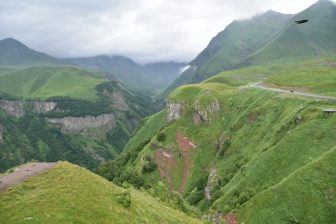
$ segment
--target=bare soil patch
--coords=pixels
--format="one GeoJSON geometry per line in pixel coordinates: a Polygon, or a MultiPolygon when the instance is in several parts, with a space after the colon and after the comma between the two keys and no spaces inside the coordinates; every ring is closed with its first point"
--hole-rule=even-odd
{"type": "Polygon", "coordinates": [[[224,219],[226,224],[238,224],[238,222],[236,216],[232,213],[228,213],[230,214],[225,215],[224,219]]]}
{"type": "Polygon", "coordinates": [[[176,161],[175,160],[172,153],[164,150],[162,149],[160,149],[155,152],[155,159],[159,170],[160,176],[161,181],[166,181],[168,185],[170,191],[172,192],[174,189],[170,175],[170,171],[173,166],[174,166],[176,161]]]}
{"type": "Polygon", "coordinates": [[[0,192],[2,192],[6,190],[10,187],[17,185],[23,182],[29,178],[38,174],[42,173],[42,172],[50,169],[56,165],[58,163],[35,162],[37,163],[29,163],[21,166],[15,169],[13,172],[6,175],[0,177],[0,192]]]}
{"type": "Polygon", "coordinates": [[[194,152],[193,151],[196,147],[188,138],[183,136],[179,133],[177,133],[176,136],[176,141],[178,145],[180,151],[181,151],[183,159],[183,170],[182,177],[178,190],[179,193],[183,192],[183,190],[186,184],[188,176],[189,176],[191,164],[190,157],[190,152],[194,152]]]}

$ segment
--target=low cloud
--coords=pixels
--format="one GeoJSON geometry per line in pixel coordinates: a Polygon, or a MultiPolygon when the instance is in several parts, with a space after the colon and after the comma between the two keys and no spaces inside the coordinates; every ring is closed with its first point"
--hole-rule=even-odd
{"type": "Polygon", "coordinates": [[[124,55],[131,57],[140,62],[168,60],[188,61],[195,57],[208,43],[210,39],[236,18],[247,18],[255,14],[271,9],[286,13],[295,13],[313,4],[317,0],[301,0],[294,3],[290,0],[279,1],[275,0],[183,0],[154,0],[71,0],[0,0],[0,38],[13,37],[23,42],[33,48],[55,56],[64,57],[90,56],[99,54],[124,55]]]}

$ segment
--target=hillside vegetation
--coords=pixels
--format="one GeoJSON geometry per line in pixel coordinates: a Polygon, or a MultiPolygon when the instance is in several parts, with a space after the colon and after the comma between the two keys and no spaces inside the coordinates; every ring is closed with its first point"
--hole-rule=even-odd
{"type": "Polygon", "coordinates": [[[180,212],[164,205],[154,198],[145,193],[131,189],[125,190],[86,170],[77,166],[66,163],[59,163],[55,167],[48,171],[30,179],[20,185],[0,194],[0,223],[7,224],[32,223],[48,223],[52,224],[73,223],[83,224],[100,223],[163,223],[183,223],[190,224],[195,223],[200,223],[198,220],[191,218],[180,212]]]}
{"type": "MultiPolygon", "coordinates": [[[[207,80],[203,83],[183,86],[178,88],[170,95],[166,109],[150,118],[130,141],[125,150],[131,155],[121,166],[121,173],[138,171],[143,178],[143,186],[148,187],[154,186],[156,182],[162,180],[170,190],[179,191],[190,204],[195,205],[208,214],[210,218],[220,218],[217,214],[218,210],[225,216],[232,211],[240,222],[259,223],[295,223],[333,223],[335,206],[333,202],[336,188],[334,170],[331,164],[335,162],[336,115],[322,112],[327,108],[336,108],[335,101],[318,101],[308,98],[276,93],[248,87],[247,84],[264,80],[265,83],[298,89],[302,91],[319,93],[333,96],[336,71],[332,61],[307,61],[300,66],[266,67],[253,67],[240,70],[224,72],[207,80]],[[151,169],[147,169],[152,160],[157,165],[151,169]],[[326,82],[315,82],[321,78],[326,82]]],[[[119,174],[115,172],[110,175],[114,164],[108,164],[101,173],[117,183],[121,180],[119,174]]],[[[119,156],[115,163],[119,162],[119,156]]]]}
{"type": "Polygon", "coordinates": [[[44,100],[54,96],[70,97],[76,99],[80,99],[97,100],[97,93],[95,87],[105,81],[103,78],[96,74],[82,69],[71,67],[33,67],[9,73],[0,77],[0,90],[9,95],[22,99],[39,99],[44,100]]]}
{"type": "Polygon", "coordinates": [[[303,60],[322,58],[328,56],[334,56],[336,51],[335,39],[336,33],[336,3],[326,0],[320,0],[309,8],[295,15],[287,15],[272,11],[268,11],[264,14],[246,20],[234,21],[224,30],[211,40],[209,44],[194,60],[190,62],[191,67],[173,82],[158,99],[162,99],[167,96],[177,87],[184,84],[200,82],[224,70],[229,70],[252,66],[295,64],[303,60]],[[298,25],[294,22],[303,18],[309,19],[309,23],[298,25]]]}

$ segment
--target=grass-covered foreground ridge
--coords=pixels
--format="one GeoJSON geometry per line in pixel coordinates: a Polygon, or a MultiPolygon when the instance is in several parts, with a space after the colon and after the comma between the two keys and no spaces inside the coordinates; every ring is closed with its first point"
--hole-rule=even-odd
{"type": "Polygon", "coordinates": [[[328,87],[335,85],[335,68],[330,60],[328,63],[316,62],[294,67],[255,67],[222,73],[202,83],[179,87],[169,97],[166,109],[149,118],[127,145],[125,152],[113,162],[108,163],[100,169],[101,174],[117,183],[124,181],[122,173],[137,173],[144,178],[136,183],[145,187],[152,187],[161,179],[170,190],[179,191],[189,203],[196,206],[214,219],[230,219],[229,213],[233,213],[237,221],[248,223],[333,223],[335,219],[336,180],[335,169],[336,155],[335,151],[336,141],[336,113],[325,113],[324,109],[336,109],[336,103],[332,101],[315,100],[311,98],[299,97],[293,94],[282,94],[260,89],[251,88],[246,84],[262,81],[267,84],[284,88],[288,86],[307,93],[316,93],[333,96],[333,89],[328,87]],[[320,76],[326,77],[327,81],[316,84],[320,76]],[[115,173],[115,166],[123,170],[115,173]],[[304,73],[307,77],[303,80],[299,79],[304,73]]]}
{"type": "Polygon", "coordinates": [[[126,190],[122,188],[118,187],[102,178],[80,167],[67,163],[61,163],[57,164],[54,168],[39,175],[29,179],[21,185],[11,188],[7,191],[0,194],[0,223],[7,224],[34,223],[48,223],[52,224],[71,223],[86,224],[97,223],[121,223],[189,223],[201,223],[197,220],[189,217],[181,212],[168,207],[162,204],[159,200],[154,198],[143,192],[130,189],[126,190]]]}

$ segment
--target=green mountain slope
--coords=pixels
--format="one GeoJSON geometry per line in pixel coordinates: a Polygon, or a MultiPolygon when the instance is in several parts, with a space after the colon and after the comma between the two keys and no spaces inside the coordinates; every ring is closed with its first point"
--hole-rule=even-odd
{"type": "Polygon", "coordinates": [[[336,49],[336,44],[334,40],[336,35],[336,25],[334,21],[336,20],[336,4],[330,1],[322,0],[300,13],[294,16],[286,26],[286,28],[272,41],[251,56],[248,60],[251,64],[279,63],[296,61],[309,58],[331,55],[335,55],[336,49]],[[295,24],[294,21],[302,19],[303,18],[309,19],[308,23],[300,25],[295,24]]]}
{"type": "Polygon", "coordinates": [[[198,220],[191,218],[180,212],[170,208],[160,203],[159,200],[151,197],[145,193],[137,191],[131,189],[127,191],[80,167],[65,163],[60,163],[55,167],[44,173],[32,178],[20,185],[0,194],[0,222],[4,224],[33,223],[89,223],[177,223],[201,223],[198,220]],[[126,204],[129,200],[130,204],[126,204]]]}
{"type": "Polygon", "coordinates": [[[332,108],[336,109],[335,101],[316,100],[291,94],[283,94],[249,87],[247,84],[262,81],[268,85],[333,96],[335,92],[331,90],[335,83],[336,72],[335,61],[326,60],[322,61],[310,61],[297,65],[261,67],[254,67],[232,71],[226,71],[199,84],[188,85],[177,88],[169,97],[166,109],[149,118],[127,145],[123,154],[131,159],[120,162],[121,157],[103,167],[101,174],[119,184],[124,172],[139,172],[143,176],[144,186],[153,186],[158,181],[163,181],[170,190],[179,191],[188,202],[200,208],[213,220],[234,216],[239,222],[260,223],[298,223],[333,223],[335,206],[333,202],[336,183],[332,165],[335,161],[335,150],[336,118],[335,113],[324,113],[323,109],[332,108]],[[317,86],[315,80],[320,78],[326,81],[317,86]],[[120,173],[113,170],[119,163],[120,173]],[[155,162],[154,168],[148,169],[149,164],[155,162]],[[307,74],[305,80],[300,81],[303,74],[307,74]]]}
{"type": "Polygon", "coordinates": [[[85,70],[73,67],[33,67],[6,74],[0,77],[0,91],[1,91],[15,97],[25,99],[39,99],[44,100],[54,96],[58,96],[69,97],[77,99],[81,99],[96,100],[97,98],[95,87],[100,84],[106,81],[100,75],[85,70]]]}
{"type": "Polygon", "coordinates": [[[154,109],[151,101],[137,96],[127,90],[116,82],[103,79],[102,74],[72,67],[33,67],[7,73],[0,77],[0,161],[0,170],[5,170],[16,165],[32,160],[49,161],[67,160],[93,170],[102,162],[115,158],[121,152],[142,118],[150,114],[154,109]]]}
{"type": "Polygon", "coordinates": [[[176,87],[184,84],[200,82],[224,70],[228,70],[257,65],[292,63],[311,58],[317,58],[335,55],[336,49],[334,38],[336,35],[336,5],[331,1],[325,0],[321,0],[302,12],[292,16],[269,11],[263,15],[255,17],[249,20],[235,21],[213,39],[205,50],[194,60],[190,63],[191,68],[174,81],[159,98],[162,99],[175,89],[176,87]],[[310,19],[308,23],[299,25],[295,24],[295,20],[301,19],[310,19]]]}
{"type": "Polygon", "coordinates": [[[7,38],[0,41],[0,66],[26,66],[51,64],[55,65],[58,64],[62,64],[61,60],[45,54],[31,49],[26,46],[18,41],[12,38],[7,38]]]}
{"type": "Polygon", "coordinates": [[[92,68],[100,70],[107,72],[109,76],[113,75],[118,80],[126,86],[132,89],[151,95],[156,95],[165,88],[179,75],[179,70],[185,65],[181,63],[169,62],[154,63],[146,65],[141,65],[135,62],[131,59],[126,57],[120,56],[111,56],[101,55],[101,56],[82,58],[76,58],[68,59],[68,61],[74,64],[85,67],[92,68]]]}
{"type": "Polygon", "coordinates": [[[293,15],[287,15],[276,12],[270,10],[263,14],[247,20],[235,21],[226,27],[226,29],[221,32],[211,40],[209,44],[190,64],[191,67],[178,78],[174,82],[165,92],[164,95],[168,94],[178,86],[190,83],[196,83],[216,74],[221,71],[232,69],[238,64],[242,63],[246,58],[276,36],[290,19],[293,15]]]}

